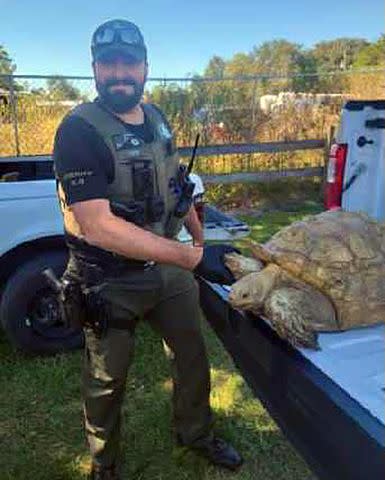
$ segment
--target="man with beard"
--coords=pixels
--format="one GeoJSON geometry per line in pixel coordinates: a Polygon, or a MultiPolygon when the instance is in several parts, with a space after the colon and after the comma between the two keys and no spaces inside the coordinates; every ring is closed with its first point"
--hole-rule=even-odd
{"type": "Polygon", "coordinates": [[[178,444],[188,446],[207,457],[212,463],[231,469],[237,469],[242,463],[240,455],[230,446],[212,433],[212,415],[209,403],[210,383],[208,362],[200,329],[199,299],[194,273],[202,274],[214,281],[229,279],[213,266],[208,274],[205,268],[209,257],[219,266],[225,252],[233,250],[227,246],[204,247],[202,229],[190,199],[181,203],[182,185],[186,180],[180,167],[171,129],[161,111],[156,106],[140,103],[148,70],[146,47],[141,32],[135,24],[124,20],[113,20],[100,25],[93,34],[91,47],[94,74],[98,98],[93,102],[81,104],[68,114],[59,127],[55,138],[54,159],[58,195],[64,219],[65,237],[70,253],[68,265],[63,277],[63,284],[71,286],[64,305],[73,326],[82,325],[85,335],[85,352],[83,376],[83,386],[85,427],[92,458],[91,479],[118,479],[120,422],[127,372],[132,359],[135,327],[139,319],[144,319],[161,335],[172,363],[175,436],[178,444]],[[193,246],[180,243],[175,239],[183,221],[193,237],[193,246]]]}

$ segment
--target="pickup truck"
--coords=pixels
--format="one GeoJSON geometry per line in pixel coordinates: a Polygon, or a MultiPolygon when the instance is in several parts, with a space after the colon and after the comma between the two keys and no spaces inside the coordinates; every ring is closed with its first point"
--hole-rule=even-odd
{"type": "MultiPolygon", "coordinates": [[[[302,455],[320,480],[379,480],[385,478],[385,374],[384,325],[336,333],[322,333],[319,337],[321,351],[293,347],[279,338],[264,318],[231,309],[228,302],[229,287],[210,283],[200,278],[201,304],[206,318],[230,354],[245,380],[278,424],[283,432],[302,455]]],[[[335,139],[331,145],[325,185],[325,205],[327,209],[340,208],[350,211],[362,211],[381,222],[385,222],[385,100],[375,101],[349,101],[344,105],[335,139]]]]}
{"type": "MultiPolygon", "coordinates": [[[[51,268],[59,276],[63,273],[67,260],[67,252],[63,235],[63,223],[57,200],[52,160],[49,156],[35,156],[37,157],[0,158],[0,322],[12,345],[26,353],[51,354],[61,351],[79,348],[84,343],[81,331],[65,328],[59,316],[56,296],[47,283],[42,273],[47,268],[51,268]]],[[[249,230],[246,224],[237,220],[209,205],[204,205],[204,230],[206,241],[232,241],[248,234],[249,230]]],[[[191,174],[195,183],[194,197],[197,206],[203,204],[203,185],[199,176],[191,174]]],[[[191,238],[185,229],[181,230],[179,241],[188,242],[191,238]]]]}

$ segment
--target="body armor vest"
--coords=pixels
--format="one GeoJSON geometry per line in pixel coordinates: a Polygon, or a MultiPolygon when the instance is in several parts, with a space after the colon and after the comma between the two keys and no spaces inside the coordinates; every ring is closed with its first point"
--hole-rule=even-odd
{"type": "Polygon", "coordinates": [[[109,186],[107,192],[112,211],[119,216],[159,235],[166,236],[172,238],[176,236],[183,223],[183,218],[179,222],[171,221],[178,198],[175,189],[170,188],[177,180],[178,176],[179,160],[173,140],[173,135],[167,123],[160,112],[153,106],[149,104],[141,104],[151,127],[153,138],[149,143],[131,133],[123,122],[94,102],[81,104],[69,114],[79,116],[95,128],[106,144],[111,152],[114,164],[114,180],[109,186]],[[172,224],[170,229],[170,219],[172,224]]]}

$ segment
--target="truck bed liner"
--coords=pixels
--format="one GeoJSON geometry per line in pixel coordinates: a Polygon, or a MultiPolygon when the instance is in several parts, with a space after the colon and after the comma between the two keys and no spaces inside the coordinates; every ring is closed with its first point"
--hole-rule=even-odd
{"type": "Polygon", "coordinates": [[[321,351],[317,352],[304,349],[295,349],[281,339],[263,319],[234,310],[227,304],[228,288],[200,280],[201,303],[205,316],[232,357],[241,374],[285,434],[321,480],[379,480],[385,477],[385,466],[384,451],[385,443],[383,375],[384,367],[383,326],[341,333],[320,335],[321,351]]]}
{"type": "Polygon", "coordinates": [[[384,375],[385,353],[384,339],[385,335],[385,325],[379,325],[370,327],[338,333],[324,333],[319,335],[320,351],[315,351],[307,349],[300,349],[301,354],[305,357],[343,389],[355,400],[385,426],[385,380],[384,375]]]}

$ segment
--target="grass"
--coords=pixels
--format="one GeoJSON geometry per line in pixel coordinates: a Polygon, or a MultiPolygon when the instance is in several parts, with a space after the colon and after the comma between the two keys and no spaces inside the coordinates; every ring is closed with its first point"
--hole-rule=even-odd
{"type": "Polygon", "coordinates": [[[262,213],[257,217],[252,217],[245,215],[238,215],[239,218],[248,223],[251,231],[250,238],[261,243],[265,241],[281,228],[293,222],[302,218],[307,215],[315,214],[321,212],[322,208],[320,204],[312,201],[308,202],[300,207],[291,207],[289,211],[274,210],[269,212],[262,213]]]}
{"type": "Polygon", "coordinates": [[[238,216],[243,213],[253,215],[259,215],[265,211],[271,212],[272,210],[283,211],[310,210],[320,204],[323,198],[323,182],[320,177],[308,178],[283,178],[268,182],[237,183],[225,184],[221,183],[207,185],[205,193],[205,198],[207,202],[220,205],[220,209],[234,211],[238,216]]]}
{"type": "MultiPolygon", "coordinates": [[[[216,417],[216,430],[240,449],[247,462],[237,474],[226,473],[211,466],[191,452],[174,446],[171,433],[171,386],[168,367],[159,338],[145,325],[141,325],[137,333],[136,358],[128,379],[124,406],[123,447],[125,462],[124,478],[139,480],[217,480],[229,478],[240,480],[309,480],[311,474],[304,462],[284,437],[277,426],[251,392],[235,368],[231,360],[214,334],[204,322],[204,331],[211,364],[212,382],[212,404],[216,417]]],[[[83,436],[80,391],[81,352],[60,355],[50,358],[28,358],[14,351],[4,338],[0,338],[0,480],[78,480],[86,478],[90,460],[83,436]]],[[[259,218],[251,217],[246,218],[252,229],[252,238],[263,241],[284,225],[308,213],[320,210],[317,204],[290,212],[270,212],[259,218]]]]}

